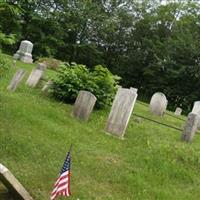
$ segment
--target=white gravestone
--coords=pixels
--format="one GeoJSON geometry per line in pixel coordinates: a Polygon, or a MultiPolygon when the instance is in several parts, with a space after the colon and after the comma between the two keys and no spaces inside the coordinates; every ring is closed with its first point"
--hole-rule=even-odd
{"type": "Polygon", "coordinates": [[[138,92],[138,89],[136,88],[130,87],[131,90],[136,93],[138,92]]]}
{"type": "Polygon", "coordinates": [[[33,69],[26,82],[27,85],[31,87],[36,87],[36,86],[42,77],[44,72],[43,70],[35,69],[33,69]]]}
{"type": "Polygon", "coordinates": [[[23,62],[27,63],[31,63],[33,62],[32,55],[33,45],[30,41],[26,40],[23,40],[20,45],[19,49],[14,55],[14,59],[16,59],[17,61],[17,59],[22,61],[23,62]]]}
{"type": "Polygon", "coordinates": [[[192,113],[194,113],[200,115],[200,101],[195,101],[193,106],[192,113]]]}
{"type": "Polygon", "coordinates": [[[155,115],[162,116],[163,116],[166,110],[168,101],[167,101],[166,97],[163,93],[159,92],[158,92],[154,94],[151,99],[150,104],[150,112],[155,115]]]}
{"type": "Polygon", "coordinates": [[[89,121],[88,120],[93,109],[95,105],[97,98],[91,93],[87,91],[80,91],[77,98],[76,99],[72,114],[75,117],[80,120],[87,121],[89,121]]]}
{"type": "Polygon", "coordinates": [[[107,122],[106,128],[106,132],[110,133],[117,136],[121,138],[123,138],[124,135],[130,118],[135,104],[137,98],[137,94],[136,92],[131,90],[132,89],[120,88],[119,88],[116,95],[114,100],[112,106],[107,122]]]}
{"type": "Polygon", "coordinates": [[[2,181],[2,182],[13,195],[14,196],[18,199],[27,200],[33,200],[33,199],[30,195],[21,184],[7,168],[1,164],[0,165],[0,181],[2,181]]]}
{"type": "Polygon", "coordinates": [[[15,91],[17,87],[22,80],[25,74],[25,71],[23,69],[19,69],[15,74],[12,79],[8,87],[7,88],[8,90],[15,91]]]}
{"type": "Polygon", "coordinates": [[[42,92],[45,94],[47,94],[50,88],[52,88],[53,84],[53,81],[49,80],[44,86],[42,89],[42,92]]]}
{"type": "Polygon", "coordinates": [[[182,111],[183,110],[179,107],[177,107],[174,114],[178,116],[181,115],[182,111]]]}
{"type": "Polygon", "coordinates": [[[189,113],[188,116],[184,129],[182,135],[181,139],[187,142],[191,142],[194,136],[197,129],[198,123],[200,119],[199,115],[194,113],[189,113]]]}
{"type": "Polygon", "coordinates": [[[42,63],[38,63],[37,67],[36,68],[36,69],[45,70],[47,68],[46,64],[42,63]]]}

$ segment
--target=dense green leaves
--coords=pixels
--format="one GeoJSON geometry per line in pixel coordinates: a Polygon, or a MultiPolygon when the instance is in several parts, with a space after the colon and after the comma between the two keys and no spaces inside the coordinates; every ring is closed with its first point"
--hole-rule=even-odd
{"type": "Polygon", "coordinates": [[[88,70],[85,65],[78,65],[74,63],[70,65],[66,63],[60,66],[57,77],[54,80],[54,84],[52,93],[54,97],[65,102],[70,103],[74,102],[80,90],[84,90],[89,91],[94,94],[97,98],[97,102],[96,107],[98,108],[102,108],[111,104],[116,91],[119,78],[118,76],[114,76],[108,69],[103,67],[100,65],[95,66],[93,71],[88,70]]]}
{"type": "Polygon", "coordinates": [[[170,107],[181,106],[189,111],[193,101],[200,99],[200,93],[198,90],[200,83],[200,76],[199,72],[200,62],[200,2],[193,0],[180,1],[176,0],[165,1],[155,0],[134,1],[126,0],[55,0],[48,1],[43,0],[5,0],[0,5],[0,42],[3,46],[4,51],[12,53],[16,50],[21,40],[26,39],[31,40],[34,44],[34,50],[33,55],[35,59],[42,57],[54,57],[63,61],[81,63],[91,68],[96,65],[100,64],[108,67],[111,72],[122,77],[121,84],[125,87],[133,86],[139,88],[140,96],[142,95],[149,99],[154,92],[161,91],[167,95],[170,107]],[[12,44],[17,40],[17,43],[11,47],[7,44],[12,44]]]}

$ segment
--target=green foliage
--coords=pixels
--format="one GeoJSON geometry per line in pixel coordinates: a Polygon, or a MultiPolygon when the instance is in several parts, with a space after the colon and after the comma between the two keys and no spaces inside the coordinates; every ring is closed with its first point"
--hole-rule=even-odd
{"type": "Polygon", "coordinates": [[[5,72],[9,69],[10,65],[8,64],[8,60],[4,58],[3,54],[0,52],[0,79],[2,77],[5,72]]]}
{"type": "Polygon", "coordinates": [[[38,59],[37,62],[38,63],[42,63],[46,64],[47,68],[55,70],[59,70],[58,69],[62,62],[59,60],[54,58],[42,57],[38,59]]]}
{"type": "Polygon", "coordinates": [[[85,65],[79,65],[75,63],[74,62],[71,66],[67,63],[61,65],[59,69],[58,74],[54,81],[53,94],[56,98],[65,102],[70,103],[74,102],[80,90],[84,90],[89,91],[94,94],[97,98],[97,105],[96,103],[97,108],[102,108],[106,106],[110,105],[116,92],[116,86],[118,82],[119,78],[118,76],[114,76],[108,69],[103,67],[100,65],[95,66],[93,71],[89,71],[86,67],[85,65]]]}

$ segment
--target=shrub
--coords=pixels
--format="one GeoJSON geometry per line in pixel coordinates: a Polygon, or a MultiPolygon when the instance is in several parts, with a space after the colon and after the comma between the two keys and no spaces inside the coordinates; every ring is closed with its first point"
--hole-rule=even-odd
{"type": "Polygon", "coordinates": [[[9,65],[7,59],[6,60],[1,52],[0,53],[0,76],[1,78],[7,69],[8,71],[9,65]]]}
{"type": "Polygon", "coordinates": [[[117,76],[115,76],[107,69],[100,65],[94,67],[93,71],[88,70],[85,65],[81,65],[75,64],[70,65],[66,63],[60,66],[57,76],[54,80],[54,86],[52,92],[54,97],[67,103],[71,103],[74,102],[80,90],[84,90],[89,91],[95,95],[97,98],[96,108],[102,108],[106,106],[111,104],[117,89],[118,80],[121,79],[117,76]]]}
{"type": "Polygon", "coordinates": [[[41,57],[43,58],[39,58],[37,61],[37,63],[42,63],[46,64],[47,68],[51,69],[56,70],[58,69],[62,62],[59,60],[53,58],[41,57]]]}

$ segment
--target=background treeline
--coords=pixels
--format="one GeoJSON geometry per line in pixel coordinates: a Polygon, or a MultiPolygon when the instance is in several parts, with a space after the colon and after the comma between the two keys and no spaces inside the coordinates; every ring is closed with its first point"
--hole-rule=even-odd
{"type": "Polygon", "coordinates": [[[28,39],[34,43],[34,59],[41,57],[54,57],[61,60],[70,62],[74,61],[91,67],[100,64],[108,67],[110,71],[122,77],[121,84],[125,87],[133,86],[139,89],[140,95],[147,99],[155,92],[160,91],[166,94],[171,107],[180,106],[189,111],[193,102],[200,99],[200,4],[196,1],[167,1],[153,0],[134,1],[130,0],[1,0],[0,7],[0,45],[4,52],[12,54],[16,51],[22,39],[28,39]]]}

